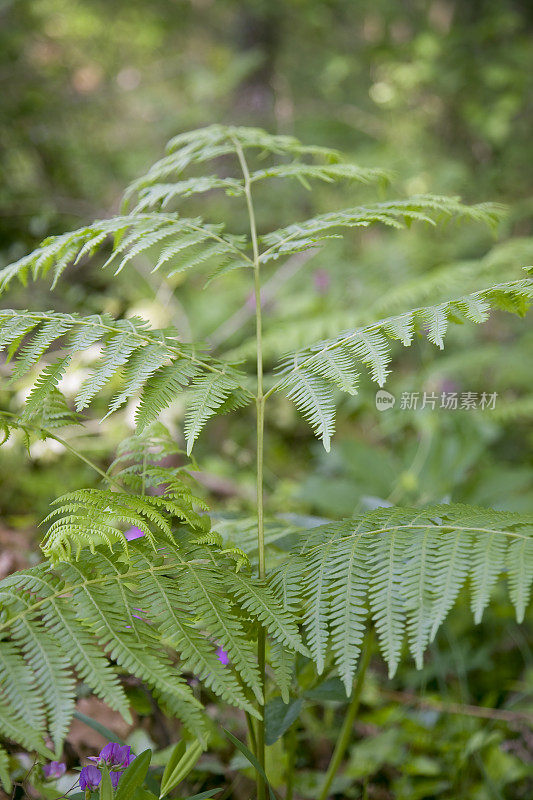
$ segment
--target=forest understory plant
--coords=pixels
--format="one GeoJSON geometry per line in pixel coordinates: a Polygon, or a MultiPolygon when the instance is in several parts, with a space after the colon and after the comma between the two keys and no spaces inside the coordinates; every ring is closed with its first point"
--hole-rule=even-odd
{"type": "MultiPolygon", "coordinates": [[[[354,229],[378,225],[400,230],[412,223],[435,225],[453,218],[496,225],[501,210],[495,204],[465,205],[456,197],[423,195],[344,208],[265,232],[259,212],[262,194],[279,181],[387,183],[384,172],[346,163],[340,153],[255,129],[216,125],[174,137],[164,157],[127,189],[121,214],[46,240],[36,251],[0,271],[0,288],[4,293],[13,282],[52,277],[52,290],[66,271],[104,251],[117,275],[142,256],[169,279],[181,272],[204,273],[208,289],[236,269],[249,273],[254,294],[256,331],[253,345],[226,352],[183,340],[175,328],[155,329],[142,319],[37,310],[0,310],[0,345],[11,365],[10,387],[32,381],[24,407],[0,410],[4,441],[17,432],[25,438],[53,438],[95,468],[103,482],[101,488],[81,488],[53,500],[42,545],[43,563],[0,580],[0,734],[45,759],[58,759],[74,713],[78,680],[128,720],[130,712],[121,677],[132,674],[148,688],[166,713],[179,719],[200,753],[208,744],[209,730],[200,700],[185,678],[192,673],[206,690],[247,715],[248,746],[229,736],[257,771],[257,800],[274,796],[265,773],[265,747],[287,732],[298,713],[300,665],[312,663],[317,678],[336,669],[351,702],[319,799],[326,800],[348,743],[372,646],[364,634],[372,628],[392,677],[407,649],[418,666],[465,584],[469,583],[473,616],[478,623],[503,572],[519,622],[524,617],[533,577],[533,516],[450,503],[417,508],[385,507],[308,530],[286,522],[295,545],[269,565],[267,527],[279,525],[282,509],[264,509],[264,433],[274,395],[287,396],[309,423],[328,452],[334,432],[336,403],[342,394],[356,395],[361,369],[381,387],[389,375],[394,341],[408,346],[422,336],[442,349],[448,327],[455,323],[484,323],[493,309],[524,315],[533,296],[533,280],[526,273],[504,282],[480,284],[468,294],[435,292],[434,301],[385,317],[367,308],[365,323],[340,327],[335,335],[272,358],[264,354],[265,328],[262,289],[265,274],[280,260],[324,246],[354,229]],[[187,457],[206,423],[218,415],[256,406],[256,517],[238,521],[228,542],[198,494],[190,464],[159,419],[179,396],[186,404],[184,431],[187,457]],[[94,463],[70,441],[90,412],[118,413],[135,398],[137,434],[124,441],[108,471],[94,463]],[[221,191],[246,214],[247,228],[230,233],[222,223],[183,214],[187,198],[221,191]],[[64,389],[66,374],[78,367],[80,354],[95,354],[95,362],[72,402],[64,389]],[[256,526],[256,543],[250,547],[239,539],[239,530],[256,526]],[[205,164],[214,164],[218,173],[203,174],[205,164]],[[186,465],[167,466],[171,455],[186,465]]],[[[0,747],[0,777],[9,791],[8,749],[0,747]]],[[[287,796],[292,792],[294,760],[287,776],[287,796]]]]}

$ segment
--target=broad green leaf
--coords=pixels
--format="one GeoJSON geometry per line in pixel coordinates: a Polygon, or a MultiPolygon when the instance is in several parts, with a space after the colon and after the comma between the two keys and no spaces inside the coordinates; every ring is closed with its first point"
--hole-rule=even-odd
{"type": "Polygon", "coordinates": [[[162,798],[176,787],[189,773],[195,766],[203,751],[201,742],[195,742],[189,746],[176,764],[171,773],[161,784],[161,791],[160,798],[162,798]]]}
{"type": "Polygon", "coordinates": [[[116,794],[116,800],[129,800],[137,788],[141,786],[147,774],[151,759],[152,754],[152,750],[146,750],[136,757],[132,763],[126,769],[120,779],[119,785],[116,794]]]}
{"type": "Polygon", "coordinates": [[[265,724],[265,741],[267,745],[273,745],[288,729],[295,721],[298,717],[303,707],[303,698],[295,698],[288,703],[283,702],[281,697],[275,697],[268,702],[265,708],[264,718],[265,724]]]}

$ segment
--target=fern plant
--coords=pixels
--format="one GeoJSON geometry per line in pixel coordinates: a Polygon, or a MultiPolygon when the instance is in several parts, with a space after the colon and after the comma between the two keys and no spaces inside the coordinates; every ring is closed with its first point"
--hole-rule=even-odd
{"type": "MultiPolygon", "coordinates": [[[[121,214],[48,239],[32,253],[0,271],[0,288],[4,293],[12,282],[51,277],[52,290],[65,272],[103,248],[116,275],[142,255],[164,276],[193,270],[206,276],[206,285],[238,268],[249,272],[255,295],[254,366],[249,362],[250,348],[215,355],[204,344],[184,342],[175,328],[157,330],[141,319],[14,309],[0,310],[0,346],[12,366],[10,384],[32,382],[23,409],[0,412],[5,441],[15,429],[30,438],[54,438],[100,472],[104,488],[81,488],[53,501],[42,545],[44,562],[0,581],[0,733],[45,757],[59,752],[74,710],[76,676],[126,718],[129,712],[119,675],[130,672],[151,688],[163,708],[180,719],[203,746],[207,737],[201,705],[182,675],[192,671],[210,692],[243,710],[248,719],[252,762],[257,766],[257,798],[266,797],[264,716],[268,657],[284,700],[289,700],[296,652],[312,659],[319,675],[331,656],[350,696],[368,621],[375,627],[383,656],[393,674],[402,656],[404,637],[417,664],[468,579],[475,619],[479,621],[500,573],[507,572],[511,599],[521,620],[533,577],[532,518],[466,506],[379,509],[366,515],[295,533],[298,544],[273,570],[266,564],[267,542],[276,537],[276,522],[265,516],[263,480],[265,409],[274,392],[290,398],[328,450],[334,433],[336,403],[341,393],[356,394],[361,370],[381,387],[389,375],[394,341],[408,346],[421,334],[441,349],[450,323],[483,323],[494,308],[524,315],[533,294],[533,280],[526,274],[410,308],[411,289],[397,292],[394,315],[381,318],[379,304],[331,336],[290,352],[279,352],[271,370],[264,356],[262,282],[272,263],[324,245],[354,228],[383,225],[397,230],[416,222],[435,225],[452,217],[495,225],[501,210],[493,204],[465,205],[457,198],[426,195],[349,207],[264,232],[256,223],[255,192],[270,181],[386,183],[385,173],[346,163],[340,153],[255,129],[216,125],[174,137],[165,156],[127,189],[121,214]],[[256,407],[257,513],[253,520],[243,520],[227,542],[198,495],[188,467],[168,467],[167,456],[185,457],[157,419],[180,395],[186,403],[184,426],[187,456],[210,418],[252,404],[256,407]],[[137,435],[124,442],[107,473],[71,444],[72,425],[84,425],[91,406],[116,414],[135,398],[137,435]],[[188,197],[218,190],[246,208],[249,229],[245,234],[182,212],[188,197]],[[65,375],[78,364],[79,353],[99,353],[71,408],[62,390],[65,375]],[[229,654],[230,668],[216,659],[217,646],[229,654]]],[[[325,799],[348,742],[349,728],[344,727],[320,796],[325,799]]],[[[417,296],[432,299],[431,280],[417,296]]],[[[0,747],[0,769],[6,784],[5,753],[0,747]]]]}

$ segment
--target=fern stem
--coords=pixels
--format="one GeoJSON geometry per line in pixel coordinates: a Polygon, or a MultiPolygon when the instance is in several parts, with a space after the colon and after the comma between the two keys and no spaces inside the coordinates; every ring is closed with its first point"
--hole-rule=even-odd
{"type": "MultiPolygon", "coordinates": [[[[258,241],[254,207],[252,197],[250,175],[242,146],[238,140],[233,139],[244,179],[244,188],[249,219],[253,255],[256,316],[257,385],[256,405],[257,409],[256,431],[257,435],[257,466],[256,470],[257,488],[258,545],[259,577],[264,578],[266,573],[265,562],[263,492],[264,427],[263,355],[262,348],[262,312],[260,270],[258,241]]],[[[264,627],[259,628],[257,650],[263,701],[260,707],[262,718],[258,723],[256,740],[258,761],[264,771],[265,765],[265,739],[264,716],[266,673],[265,651],[266,645],[264,627]]],[[[262,777],[257,772],[257,800],[266,800],[266,785],[262,777]]]]}
{"type": "MultiPolygon", "coordinates": [[[[94,462],[62,438],[51,432],[49,429],[24,421],[20,427],[28,428],[40,433],[45,434],[45,438],[53,439],[60,444],[69,452],[85,463],[99,474],[105,480],[119,490],[123,492],[123,487],[111,476],[103,470],[94,462]]],[[[8,416],[17,420],[21,420],[18,415],[8,411],[0,410],[0,416],[8,416]]]]}
{"type": "Polygon", "coordinates": [[[288,755],[286,782],[286,791],[285,800],[293,800],[294,788],[294,774],[296,762],[297,734],[297,724],[295,723],[290,728],[287,734],[286,741],[286,748],[288,755]]]}
{"type": "Polygon", "coordinates": [[[322,788],[317,800],[327,800],[328,794],[333,781],[342,762],[351,739],[353,725],[359,708],[362,689],[366,673],[369,665],[373,647],[374,635],[372,630],[368,635],[359,670],[348,709],[328,767],[322,788]]]}

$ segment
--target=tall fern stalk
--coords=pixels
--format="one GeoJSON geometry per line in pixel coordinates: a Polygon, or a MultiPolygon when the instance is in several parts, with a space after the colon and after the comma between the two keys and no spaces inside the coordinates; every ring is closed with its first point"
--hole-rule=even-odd
{"type": "MultiPolygon", "coordinates": [[[[255,305],[256,311],[257,382],[256,403],[256,479],[258,570],[260,579],[265,579],[266,573],[264,532],[264,496],[263,475],[264,453],[264,425],[265,403],[263,388],[262,310],[260,263],[256,224],[249,170],[243,150],[238,140],[233,139],[244,179],[244,189],[249,220],[253,257],[255,305]]],[[[264,630],[261,628],[258,634],[257,652],[263,695],[266,691],[266,639],[264,630]]],[[[256,740],[257,757],[264,770],[265,762],[264,701],[261,707],[261,718],[258,722],[258,728],[256,740]]],[[[258,800],[266,800],[266,786],[261,774],[257,773],[257,788],[258,800]]]]}
{"type": "MultiPolygon", "coordinates": [[[[123,676],[132,675],[148,689],[167,714],[178,718],[195,754],[208,747],[209,727],[201,700],[192,692],[187,677],[195,674],[205,690],[245,714],[252,751],[227,733],[256,768],[258,800],[273,796],[265,770],[265,719],[283,703],[302,704],[306,689],[294,665],[313,665],[315,682],[336,672],[345,688],[349,709],[320,792],[325,800],[349,745],[370,649],[367,634],[370,628],[392,677],[408,651],[418,666],[465,585],[469,584],[474,622],[479,622],[503,573],[519,622],[524,618],[533,581],[533,516],[455,504],[435,504],[419,508],[383,507],[307,530],[264,511],[263,472],[266,399],[282,396],[293,403],[328,451],[333,437],[338,396],[357,394],[362,369],[381,387],[388,379],[394,347],[425,337],[440,349],[453,323],[485,323],[494,309],[524,315],[533,297],[533,279],[501,256],[444,268],[416,282],[387,287],[357,310],[340,310],[334,317],[304,320],[280,333],[262,308],[261,281],[274,262],[324,247],[324,259],[329,241],[375,224],[397,230],[416,222],[433,225],[452,217],[495,225],[501,210],[492,204],[464,205],[459,198],[426,195],[353,205],[267,231],[258,230],[253,198],[256,184],[296,180],[309,189],[314,181],[371,184],[388,180],[384,172],[347,163],[339,152],[251,128],[216,125],[174,137],[165,156],[127,189],[121,214],[45,240],[33,253],[0,270],[0,294],[13,283],[52,277],[52,289],[66,270],[104,250],[117,275],[143,257],[160,275],[205,274],[207,287],[237,269],[253,272],[256,331],[249,341],[244,330],[232,350],[215,355],[199,343],[185,342],[174,326],[157,331],[141,318],[4,308],[0,312],[0,348],[12,373],[4,388],[10,407],[0,411],[0,443],[16,435],[29,447],[35,439],[54,439],[95,471],[102,482],[52,499],[42,544],[43,563],[0,580],[0,781],[9,792],[9,741],[49,759],[59,756],[73,716],[80,682],[129,721],[131,717],[123,676]],[[257,513],[223,524],[199,496],[187,459],[209,419],[251,405],[256,407],[257,513]],[[120,443],[107,470],[91,461],[71,440],[95,416],[120,414],[124,406],[135,407],[135,432],[120,443]],[[184,212],[190,198],[220,191],[246,205],[249,231],[245,236],[184,212]],[[183,432],[186,454],[160,421],[162,412],[176,409],[176,397],[184,400],[183,432]],[[91,365],[74,397],[67,397],[65,375],[78,368],[80,352],[91,365]],[[291,552],[276,548],[275,569],[267,569],[266,556],[289,531],[296,542],[291,552]],[[145,534],[134,540],[124,534],[133,526],[145,534]],[[220,173],[197,174],[212,163],[220,173]]],[[[268,743],[285,734],[283,725],[268,731],[268,743]]],[[[294,775],[287,775],[287,793],[293,793],[294,775]]]]}

